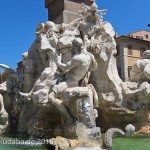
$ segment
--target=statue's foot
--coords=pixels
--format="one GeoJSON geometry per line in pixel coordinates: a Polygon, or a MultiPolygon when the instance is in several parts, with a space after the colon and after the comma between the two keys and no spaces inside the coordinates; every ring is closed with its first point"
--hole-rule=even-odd
{"type": "Polygon", "coordinates": [[[19,92],[19,94],[21,97],[22,98],[28,100],[32,99],[31,98],[31,94],[29,93],[25,93],[19,92]]]}

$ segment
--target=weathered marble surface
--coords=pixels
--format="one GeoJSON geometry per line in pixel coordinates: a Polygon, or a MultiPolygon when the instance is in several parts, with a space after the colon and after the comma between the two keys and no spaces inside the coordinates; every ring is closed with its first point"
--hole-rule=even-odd
{"type": "Polygon", "coordinates": [[[138,60],[133,64],[131,72],[131,81],[136,82],[141,81],[145,82],[143,81],[149,81],[150,79],[150,50],[146,50],[143,54],[142,59],[140,60],[138,60]]]}
{"type": "MultiPolygon", "coordinates": [[[[75,88],[69,88],[65,91],[64,98],[64,102],[65,104],[68,108],[69,112],[77,118],[77,122],[75,123],[71,126],[67,128],[62,129],[58,128],[56,128],[55,133],[56,136],[64,136],[68,138],[77,138],[82,141],[82,140],[87,142],[90,141],[96,141],[98,142],[101,136],[100,128],[98,127],[96,127],[95,120],[98,115],[96,109],[93,109],[93,102],[94,104],[93,97],[93,90],[87,87],[77,87],[75,88]]],[[[63,124],[64,123],[67,121],[63,120],[63,124]]]]}
{"type": "Polygon", "coordinates": [[[8,125],[8,114],[5,109],[4,107],[3,98],[3,97],[0,93],[0,134],[5,133],[6,129],[8,125]]]}
{"type": "Polygon", "coordinates": [[[134,130],[135,132],[135,127],[131,124],[127,125],[125,128],[126,132],[126,136],[130,136],[129,137],[133,136],[134,130]]]}
{"type": "Polygon", "coordinates": [[[113,145],[112,139],[114,135],[114,134],[118,133],[122,135],[125,135],[125,133],[121,130],[117,128],[111,128],[107,130],[105,134],[104,143],[107,149],[111,149],[113,145]]]}
{"type": "Polygon", "coordinates": [[[16,95],[18,92],[20,88],[19,86],[19,82],[17,77],[14,73],[15,71],[8,66],[3,64],[0,64],[0,67],[4,69],[5,69],[3,75],[5,77],[6,81],[1,84],[0,85],[0,109],[1,115],[0,119],[1,133],[6,132],[6,131],[9,132],[13,133],[17,131],[18,115],[19,111],[19,107],[17,106],[17,102],[16,95]]]}

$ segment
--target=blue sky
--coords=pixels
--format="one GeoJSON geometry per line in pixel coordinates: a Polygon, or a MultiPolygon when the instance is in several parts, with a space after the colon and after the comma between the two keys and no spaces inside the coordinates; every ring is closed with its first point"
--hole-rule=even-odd
{"type": "MultiPolygon", "coordinates": [[[[16,68],[16,63],[22,60],[21,54],[29,49],[32,43],[35,38],[34,32],[36,27],[39,22],[45,22],[48,17],[47,10],[44,6],[44,0],[1,0],[0,7],[0,18],[1,22],[0,27],[0,62],[8,65],[13,68],[16,68]]],[[[150,23],[150,0],[96,0],[100,10],[101,9],[105,9],[109,10],[103,20],[111,22],[116,31],[121,35],[137,30],[144,29],[148,30],[147,24],[150,23]]]]}

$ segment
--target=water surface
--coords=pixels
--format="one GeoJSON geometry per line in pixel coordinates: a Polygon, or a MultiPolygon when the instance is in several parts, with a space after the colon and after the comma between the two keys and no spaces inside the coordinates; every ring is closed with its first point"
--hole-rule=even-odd
{"type": "Polygon", "coordinates": [[[150,138],[143,138],[145,137],[141,138],[143,137],[139,138],[123,138],[119,137],[117,138],[113,138],[113,146],[112,150],[150,150],[150,138]]]}

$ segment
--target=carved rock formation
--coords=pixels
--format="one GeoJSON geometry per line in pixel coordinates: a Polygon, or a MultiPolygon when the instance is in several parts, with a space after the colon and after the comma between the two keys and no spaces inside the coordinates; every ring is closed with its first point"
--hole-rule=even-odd
{"type": "Polygon", "coordinates": [[[110,130],[109,128],[105,134],[104,143],[107,149],[111,149],[113,145],[112,140],[112,139],[114,135],[114,134],[118,133],[122,135],[125,135],[125,133],[121,130],[117,128],[111,128],[110,130]]]}

